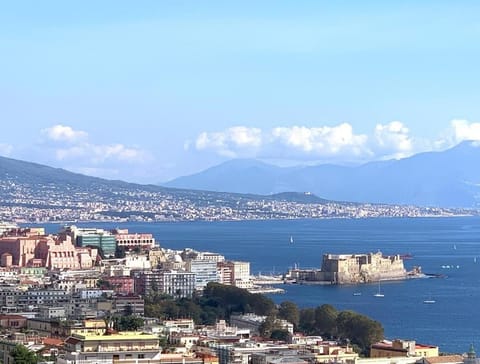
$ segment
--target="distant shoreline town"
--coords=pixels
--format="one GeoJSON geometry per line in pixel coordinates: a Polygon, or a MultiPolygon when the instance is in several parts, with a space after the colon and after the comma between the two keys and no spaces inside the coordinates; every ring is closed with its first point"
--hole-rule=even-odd
{"type": "Polygon", "coordinates": [[[0,186],[4,195],[0,204],[0,220],[22,223],[73,222],[136,222],[218,221],[273,220],[296,219],[328,219],[333,218],[350,219],[386,217],[433,217],[476,216],[480,214],[477,209],[431,207],[379,204],[338,202],[322,200],[305,193],[295,193],[267,196],[245,195],[200,191],[167,189],[160,191],[147,191],[143,189],[121,188],[107,190],[93,187],[83,191],[69,190],[68,185],[64,191],[55,185],[35,186],[16,184],[5,184],[0,181],[0,186]]]}
{"type": "Polygon", "coordinates": [[[70,221],[74,222],[95,221],[115,222],[130,221],[152,222],[175,221],[226,221],[300,219],[401,217],[440,217],[480,215],[480,210],[475,208],[423,207],[411,205],[326,200],[309,192],[285,192],[268,195],[260,195],[170,188],[153,185],[142,185],[118,181],[114,181],[91,177],[32,163],[3,158],[1,160],[3,173],[0,177],[0,221],[13,221],[19,223],[40,223],[70,221]]]}

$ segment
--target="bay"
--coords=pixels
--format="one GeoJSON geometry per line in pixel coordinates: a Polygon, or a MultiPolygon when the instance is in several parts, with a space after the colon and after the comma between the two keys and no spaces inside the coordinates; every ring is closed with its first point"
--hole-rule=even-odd
{"type": "MultiPolygon", "coordinates": [[[[424,272],[445,274],[446,278],[415,279],[396,282],[382,283],[383,298],[373,296],[379,287],[375,284],[352,286],[282,285],[286,292],[282,295],[270,295],[278,303],[285,300],[293,301],[301,307],[314,307],[326,303],[331,304],[340,310],[353,310],[380,321],[384,327],[386,338],[413,339],[421,343],[439,345],[441,351],[461,353],[467,351],[470,343],[478,344],[480,329],[480,314],[477,307],[480,300],[480,217],[455,217],[451,218],[398,218],[303,220],[213,222],[146,223],[140,222],[118,223],[78,223],[77,226],[93,226],[110,229],[116,227],[127,228],[132,232],[152,232],[161,247],[175,249],[189,247],[200,250],[217,252],[225,255],[227,259],[249,261],[252,273],[283,273],[292,266],[319,268],[323,253],[364,253],[380,251],[385,255],[398,254],[413,254],[413,259],[405,261],[406,267],[421,266],[424,272]],[[435,299],[435,304],[424,304],[423,300],[435,299]]],[[[58,232],[60,224],[42,224],[52,233],[58,232]]]]}

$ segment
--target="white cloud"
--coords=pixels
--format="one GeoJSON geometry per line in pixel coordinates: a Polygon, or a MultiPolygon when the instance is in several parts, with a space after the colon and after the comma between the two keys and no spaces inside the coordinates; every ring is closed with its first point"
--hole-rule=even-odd
{"type": "Polygon", "coordinates": [[[275,127],[270,130],[264,130],[242,126],[215,132],[203,132],[199,134],[194,145],[197,150],[211,150],[223,156],[232,157],[252,157],[275,159],[286,159],[304,161],[335,162],[362,162],[381,159],[402,158],[432,147],[433,143],[411,136],[408,128],[401,121],[393,121],[387,124],[377,124],[371,134],[356,133],[350,123],[342,123],[335,126],[327,126],[309,127],[305,126],[275,127]]]}
{"type": "Polygon", "coordinates": [[[385,125],[377,124],[375,128],[371,144],[374,154],[389,158],[402,158],[411,155],[414,151],[414,140],[409,134],[409,130],[401,121],[393,121],[385,125]]]}
{"type": "Polygon", "coordinates": [[[4,143],[0,143],[0,155],[5,156],[10,156],[13,150],[13,146],[9,144],[4,143]]]}
{"type": "Polygon", "coordinates": [[[355,155],[361,155],[365,150],[365,145],[368,137],[364,135],[354,135],[352,126],[346,122],[334,127],[321,127],[311,128],[298,126],[290,127],[280,127],[274,128],[271,132],[272,140],[285,146],[305,152],[306,154],[319,155],[334,155],[340,153],[352,153],[355,155]]]}
{"type": "Polygon", "coordinates": [[[61,160],[76,159],[81,158],[85,159],[96,165],[109,161],[115,160],[121,162],[143,162],[149,159],[148,153],[140,149],[124,146],[123,144],[101,145],[95,145],[87,143],[67,148],[56,149],[56,159],[61,160]]]}
{"type": "Polygon", "coordinates": [[[472,123],[466,120],[460,120],[452,120],[451,124],[451,128],[453,132],[454,143],[456,144],[462,141],[467,140],[476,141],[480,141],[480,123],[472,123]]]}
{"type": "Polygon", "coordinates": [[[80,163],[86,166],[83,168],[92,168],[91,170],[99,170],[105,166],[101,166],[108,163],[108,167],[104,170],[112,170],[112,165],[126,163],[142,163],[151,159],[150,154],[139,148],[125,145],[120,143],[110,144],[96,144],[89,141],[87,132],[73,129],[72,127],[58,124],[42,130],[41,133],[48,138],[43,141],[43,146],[53,151],[56,159],[63,162],[73,162],[80,163]]]}
{"type": "Polygon", "coordinates": [[[72,127],[58,124],[48,128],[44,129],[40,132],[44,135],[50,140],[58,142],[62,142],[75,143],[87,139],[88,135],[85,131],[78,130],[74,130],[72,127]]]}
{"type": "Polygon", "coordinates": [[[215,151],[221,155],[232,158],[241,155],[250,154],[262,145],[262,131],[258,128],[251,128],[243,126],[234,126],[222,132],[203,132],[196,138],[195,146],[197,150],[203,150],[210,149],[215,151]]]}

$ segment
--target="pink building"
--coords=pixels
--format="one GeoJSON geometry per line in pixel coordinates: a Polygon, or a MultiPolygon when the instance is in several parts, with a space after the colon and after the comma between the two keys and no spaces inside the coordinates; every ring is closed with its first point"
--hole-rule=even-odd
{"type": "Polygon", "coordinates": [[[88,269],[94,266],[97,256],[97,249],[84,247],[75,247],[69,235],[61,238],[50,238],[39,242],[36,248],[36,257],[42,260],[44,266],[50,269],[88,269]]]}
{"type": "Polygon", "coordinates": [[[110,277],[103,279],[108,282],[110,286],[116,293],[126,295],[135,293],[134,292],[134,279],[130,277],[110,277]]]}
{"type": "Polygon", "coordinates": [[[152,234],[144,233],[129,233],[127,229],[115,229],[111,231],[114,235],[117,243],[117,247],[123,247],[127,250],[133,249],[137,247],[144,249],[152,249],[155,245],[155,240],[152,234]]]}
{"type": "Polygon", "coordinates": [[[35,248],[39,242],[45,239],[45,236],[31,236],[21,235],[19,236],[5,236],[0,238],[0,262],[6,266],[11,265],[23,267],[28,266],[31,261],[35,258],[35,248]]]}
{"type": "Polygon", "coordinates": [[[94,264],[97,258],[97,249],[85,248],[76,248],[69,237],[62,240],[61,238],[49,235],[40,235],[40,230],[18,229],[0,237],[0,266],[5,267],[15,266],[24,267],[46,267],[50,269],[84,269],[91,268],[94,264]]]}

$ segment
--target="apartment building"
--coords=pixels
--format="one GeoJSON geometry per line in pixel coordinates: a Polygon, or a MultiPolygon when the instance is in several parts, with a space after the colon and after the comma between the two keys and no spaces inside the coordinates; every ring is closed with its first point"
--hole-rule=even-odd
{"type": "Polygon", "coordinates": [[[75,334],[69,337],[65,342],[66,354],[60,355],[57,359],[57,364],[69,364],[73,363],[92,364],[109,364],[135,363],[142,364],[160,360],[161,352],[158,336],[154,335],[137,332],[115,332],[107,331],[104,335],[86,334],[75,334]]]}

